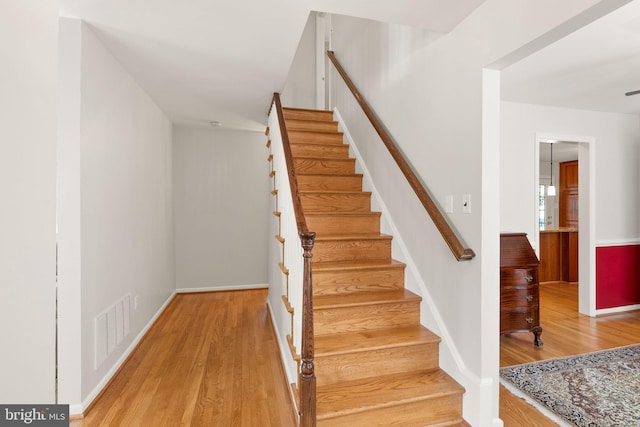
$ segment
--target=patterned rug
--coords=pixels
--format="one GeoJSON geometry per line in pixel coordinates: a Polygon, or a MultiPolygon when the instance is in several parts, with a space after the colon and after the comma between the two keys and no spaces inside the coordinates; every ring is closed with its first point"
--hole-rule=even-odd
{"type": "Polygon", "coordinates": [[[590,427],[619,426],[624,427],[640,425],[640,345],[634,345],[599,352],[502,368],[500,371],[501,381],[508,389],[543,408],[555,415],[554,419],[565,425],[590,427]]]}

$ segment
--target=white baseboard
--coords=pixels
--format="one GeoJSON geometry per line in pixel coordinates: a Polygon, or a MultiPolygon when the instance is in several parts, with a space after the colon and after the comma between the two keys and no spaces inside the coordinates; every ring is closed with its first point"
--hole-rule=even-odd
{"type": "Polygon", "coordinates": [[[634,305],[630,305],[611,308],[605,309],[597,309],[595,313],[597,317],[598,316],[611,314],[615,314],[625,312],[637,310],[640,310],[640,304],[636,304],[634,305]]]}
{"type": "Polygon", "coordinates": [[[173,299],[177,293],[174,291],[140,332],[121,356],[98,384],[81,404],[70,404],[70,416],[82,415],[92,402],[99,395],[135,349],[151,327],[173,299]]]}
{"type": "Polygon", "coordinates": [[[69,408],[70,417],[74,417],[81,418],[83,414],[83,405],[81,404],[71,404],[70,403],[69,408]]]}
{"type": "Polygon", "coordinates": [[[294,408],[296,414],[300,414],[297,405],[297,401],[290,386],[291,382],[292,383],[298,382],[289,377],[289,373],[287,367],[287,362],[286,358],[290,353],[288,343],[284,343],[281,338],[282,338],[278,332],[278,326],[275,322],[275,319],[272,307],[270,303],[269,299],[267,299],[267,305],[270,315],[275,337],[278,344],[280,357],[283,370],[287,379],[287,388],[289,392],[290,399],[293,404],[294,408]]]}
{"type": "Polygon", "coordinates": [[[266,284],[249,284],[247,285],[239,285],[221,286],[209,287],[187,288],[179,288],[175,291],[177,294],[188,293],[213,292],[224,291],[245,290],[262,289],[270,287],[266,284]]]}

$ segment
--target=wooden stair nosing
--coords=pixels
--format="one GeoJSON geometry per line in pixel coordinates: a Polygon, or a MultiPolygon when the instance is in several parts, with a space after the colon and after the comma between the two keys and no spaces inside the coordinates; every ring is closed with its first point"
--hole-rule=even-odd
{"type": "Polygon", "coordinates": [[[461,418],[459,418],[454,420],[433,424],[429,424],[428,427],[471,427],[471,425],[461,418]]]}
{"type": "MultiPolygon", "coordinates": [[[[346,190],[342,191],[342,190],[338,191],[332,190],[315,190],[311,191],[300,191],[300,195],[339,195],[337,196],[346,195],[352,195],[356,196],[360,195],[371,196],[373,192],[369,191],[356,191],[346,190]]],[[[313,174],[316,175],[323,175],[321,174],[313,174]]]]}
{"type": "Polygon", "coordinates": [[[404,263],[393,259],[389,261],[353,261],[331,262],[314,262],[312,265],[312,271],[315,272],[341,271],[352,270],[363,270],[376,269],[391,268],[404,269],[407,265],[404,263]]]}
{"type": "Polygon", "coordinates": [[[364,292],[346,295],[325,295],[314,298],[314,311],[329,310],[337,308],[344,308],[369,305],[394,304],[405,302],[420,302],[423,298],[406,289],[399,290],[375,292],[364,292]]]}
{"type": "Polygon", "coordinates": [[[308,227],[314,230],[318,235],[325,234],[368,234],[376,232],[380,230],[380,225],[381,213],[368,211],[348,211],[346,212],[310,212],[305,215],[308,227]]]}
{"type": "Polygon", "coordinates": [[[362,191],[362,186],[363,178],[361,174],[330,175],[322,174],[312,174],[296,173],[298,180],[298,187],[300,191],[362,191]]]}
{"type": "Polygon", "coordinates": [[[341,175],[355,173],[355,159],[327,158],[304,158],[298,157],[293,159],[294,166],[296,173],[301,172],[314,173],[328,175],[337,174],[341,175]]]}
{"type": "Polygon", "coordinates": [[[464,388],[454,381],[450,376],[440,369],[431,370],[415,371],[378,377],[372,377],[317,387],[317,420],[337,417],[355,413],[360,413],[375,408],[403,405],[407,403],[430,400],[448,396],[462,395],[464,388]],[[329,394],[337,397],[334,399],[328,399],[329,394]]]}
{"type": "Polygon", "coordinates": [[[344,144],[343,136],[344,137],[343,132],[334,132],[311,130],[292,130],[288,130],[288,132],[290,143],[305,143],[309,141],[322,141],[323,144],[331,144],[340,145],[344,144]]]}
{"type": "Polygon", "coordinates": [[[354,158],[330,158],[330,159],[322,157],[312,156],[292,156],[294,157],[294,161],[322,161],[326,162],[345,163],[355,163],[356,159],[354,158]]]}
{"type": "Polygon", "coordinates": [[[440,344],[441,338],[421,325],[414,326],[400,327],[386,329],[382,329],[363,332],[348,332],[337,334],[320,336],[315,338],[314,346],[315,350],[315,357],[323,357],[341,354],[357,353],[358,352],[426,344],[440,344]]]}
{"type": "Polygon", "coordinates": [[[301,130],[318,131],[331,133],[332,132],[338,132],[338,123],[336,122],[321,121],[309,120],[289,119],[285,119],[285,124],[288,131],[297,130],[301,130]]]}
{"type": "MultiPolygon", "coordinates": [[[[320,140],[316,140],[308,142],[289,142],[293,149],[293,146],[306,147],[326,147],[337,148],[342,149],[349,148],[349,144],[343,142],[339,144],[334,143],[320,140]]],[[[300,132],[299,130],[294,132],[300,132]]],[[[319,132],[314,132],[317,133],[319,132]]]]}
{"type": "Polygon", "coordinates": [[[385,234],[377,233],[354,233],[352,234],[336,234],[318,235],[315,240],[316,243],[320,242],[337,241],[363,241],[367,240],[376,241],[385,241],[392,240],[393,236],[385,234]]]}
{"type": "Polygon", "coordinates": [[[371,211],[367,212],[314,212],[308,213],[304,216],[310,217],[308,216],[323,217],[323,216],[330,217],[381,217],[381,212],[375,211],[371,211]]]}
{"type": "Polygon", "coordinates": [[[299,192],[304,213],[337,212],[371,212],[371,193],[358,191],[307,191],[301,190],[299,192]]]}
{"type": "Polygon", "coordinates": [[[334,121],[333,111],[329,110],[318,110],[299,108],[293,108],[287,107],[283,109],[285,120],[297,117],[305,117],[309,120],[324,121],[334,121]]]}
{"type": "Polygon", "coordinates": [[[330,120],[315,120],[312,118],[285,117],[285,124],[287,124],[287,127],[292,124],[296,126],[303,126],[307,125],[312,126],[317,125],[330,127],[334,127],[337,129],[338,125],[337,121],[332,119],[330,120]]]}
{"type": "Polygon", "coordinates": [[[349,145],[323,144],[317,144],[291,143],[291,148],[293,159],[306,157],[326,159],[349,159],[349,145]]]}
{"type": "Polygon", "coordinates": [[[363,179],[363,173],[347,174],[329,174],[307,173],[301,173],[295,172],[299,179],[302,176],[308,178],[326,179],[327,178],[347,178],[351,179],[358,178],[363,179]]]}

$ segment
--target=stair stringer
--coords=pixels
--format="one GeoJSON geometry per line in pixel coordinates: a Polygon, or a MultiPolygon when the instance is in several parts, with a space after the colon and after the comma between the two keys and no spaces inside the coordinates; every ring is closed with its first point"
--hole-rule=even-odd
{"type": "MultiPolygon", "coordinates": [[[[269,239],[271,243],[269,250],[269,292],[267,302],[278,345],[283,366],[288,383],[298,387],[299,366],[292,354],[287,337],[292,335],[294,348],[300,348],[302,323],[299,315],[302,296],[302,291],[289,283],[302,283],[302,247],[295,226],[295,219],[282,217],[292,217],[293,206],[284,156],[280,149],[275,148],[277,143],[281,146],[282,137],[277,116],[273,111],[269,117],[268,137],[269,159],[271,166],[271,172],[270,177],[273,181],[273,197],[272,207],[277,210],[277,226],[272,220],[269,231],[273,237],[269,239]],[[293,306],[293,311],[289,312],[283,301],[283,295],[293,306]],[[281,267],[287,269],[286,274],[281,267]]],[[[297,401],[292,393],[292,401],[295,405],[297,401]]]]}
{"type": "Polygon", "coordinates": [[[356,169],[363,174],[363,187],[371,192],[371,202],[377,211],[381,211],[381,231],[394,236],[392,247],[393,258],[405,263],[405,287],[415,293],[423,297],[421,302],[420,319],[421,324],[440,336],[441,340],[440,353],[440,367],[450,375],[466,389],[463,395],[463,417],[467,420],[475,419],[486,399],[487,393],[491,393],[494,382],[492,378],[481,378],[469,370],[462,358],[430,293],[426,283],[422,277],[403,239],[401,234],[379,192],[371,179],[371,175],[358,149],[357,144],[351,135],[338,109],[333,108],[334,118],[339,124],[339,129],[344,135],[345,143],[349,144],[351,153],[356,160],[356,169]]]}

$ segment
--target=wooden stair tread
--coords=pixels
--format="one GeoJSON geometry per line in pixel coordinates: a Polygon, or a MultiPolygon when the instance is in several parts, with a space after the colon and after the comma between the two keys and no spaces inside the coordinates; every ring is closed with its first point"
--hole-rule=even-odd
{"type": "Polygon", "coordinates": [[[380,217],[382,212],[376,212],[372,211],[366,212],[336,212],[332,211],[326,212],[321,212],[315,211],[313,212],[305,213],[305,216],[322,216],[339,217],[343,216],[354,217],[358,216],[363,217],[369,216],[380,217]]]}
{"type": "Polygon", "coordinates": [[[420,325],[415,326],[401,327],[368,331],[352,332],[315,337],[315,356],[319,357],[342,353],[346,353],[410,345],[430,343],[438,343],[442,340],[437,335],[420,325]]]}
{"type": "Polygon", "coordinates": [[[355,158],[329,158],[317,156],[293,156],[295,160],[306,160],[321,161],[340,162],[351,163],[355,162],[355,158]]]}
{"type": "Polygon", "coordinates": [[[314,109],[299,107],[283,107],[284,112],[285,111],[305,111],[312,112],[325,113],[329,113],[333,114],[333,110],[321,109],[314,109]]]}
{"type": "Polygon", "coordinates": [[[317,235],[315,242],[326,241],[351,240],[392,240],[393,236],[384,234],[360,233],[362,234],[339,234],[321,235],[317,235]]]}
{"type": "Polygon", "coordinates": [[[455,420],[450,422],[446,422],[435,424],[430,424],[429,427],[470,427],[472,426],[463,419],[458,419],[460,420],[455,420]]]}
{"type": "Polygon", "coordinates": [[[384,261],[351,261],[329,262],[321,262],[313,263],[313,271],[330,271],[337,270],[335,271],[354,270],[365,270],[383,268],[392,268],[405,269],[406,264],[396,260],[391,260],[390,262],[384,261]]]}
{"type": "Polygon", "coordinates": [[[311,178],[313,177],[317,177],[320,179],[328,177],[326,176],[335,177],[350,177],[348,178],[357,177],[362,178],[363,174],[359,173],[351,174],[328,174],[308,173],[301,172],[301,173],[295,172],[297,176],[303,176],[311,178]]]}
{"type": "Polygon", "coordinates": [[[406,264],[400,261],[393,259],[390,261],[347,261],[325,262],[313,263],[313,271],[342,270],[368,270],[372,268],[405,268],[406,264]]]}
{"type": "Polygon", "coordinates": [[[289,130],[290,133],[312,134],[327,135],[335,136],[337,134],[342,134],[344,133],[339,131],[335,132],[334,131],[318,130],[313,130],[299,129],[295,129],[293,130],[289,130]]]}
{"type": "Polygon", "coordinates": [[[334,121],[322,121],[305,119],[291,118],[285,118],[285,125],[288,130],[316,130],[330,133],[334,132],[338,132],[338,123],[334,121]]]}
{"type": "Polygon", "coordinates": [[[333,110],[319,110],[300,108],[285,107],[283,110],[285,116],[285,120],[294,117],[304,117],[309,120],[324,121],[334,121],[333,116],[333,110]]]}
{"type": "Polygon", "coordinates": [[[379,291],[365,292],[337,295],[322,295],[314,298],[314,310],[332,309],[333,308],[355,306],[369,305],[389,303],[390,304],[401,302],[416,301],[422,301],[421,297],[406,289],[388,291],[379,291]]]}
{"type": "Polygon", "coordinates": [[[300,146],[309,146],[330,147],[336,147],[336,146],[340,147],[344,146],[345,147],[349,147],[349,145],[347,144],[337,144],[329,142],[321,141],[313,141],[311,142],[291,142],[290,145],[293,146],[299,145],[300,146]]]}
{"type": "Polygon", "coordinates": [[[315,120],[308,118],[295,118],[291,117],[289,118],[285,118],[285,123],[288,124],[310,124],[312,125],[320,123],[321,124],[327,124],[338,127],[337,126],[337,122],[333,120],[315,120]]]}
{"type": "Polygon", "coordinates": [[[318,420],[354,413],[366,411],[373,408],[397,405],[455,394],[462,394],[465,390],[440,368],[435,370],[411,371],[406,373],[362,379],[323,386],[319,386],[317,390],[317,416],[318,420]]]}
{"type": "Polygon", "coordinates": [[[302,190],[299,194],[312,195],[329,195],[333,194],[340,195],[362,195],[371,196],[372,192],[366,191],[362,191],[340,190],[316,190],[306,191],[302,190]]]}

